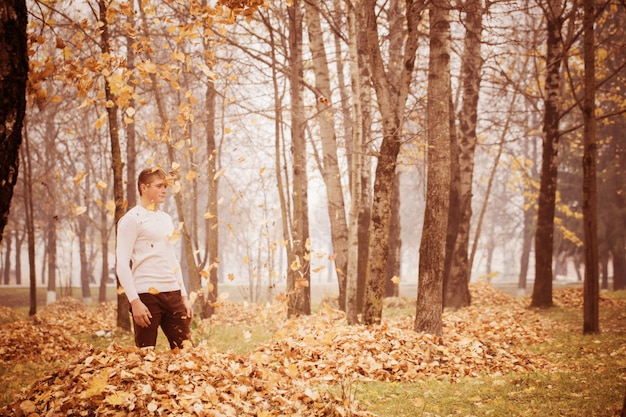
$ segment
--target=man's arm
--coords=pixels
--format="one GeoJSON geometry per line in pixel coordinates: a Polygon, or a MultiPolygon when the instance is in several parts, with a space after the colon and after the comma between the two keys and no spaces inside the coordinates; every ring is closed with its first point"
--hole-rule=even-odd
{"type": "Polygon", "coordinates": [[[133,280],[131,268],[131,260],[134,246],[137,236],[137,224],[135,219],[125,216],[118,222],[116,245],[116,272],[121,285],[123,288],[130,304],[138,297],[133,280]]]}

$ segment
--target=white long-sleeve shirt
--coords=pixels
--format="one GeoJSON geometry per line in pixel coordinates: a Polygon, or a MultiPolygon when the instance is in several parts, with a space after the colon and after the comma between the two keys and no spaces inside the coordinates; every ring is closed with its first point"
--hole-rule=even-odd
{"type": "Polygon", "coordinates": [[[183,280],[180,264],[176,256],[172,236],[175,231],[171,217],[166,212],[149,210],[137,204],[118,221],[116,253],[116,273],[130,303],[137,298],[139,293],[162,292],[181,290],[183,296],[187,295],[183,280]]]}

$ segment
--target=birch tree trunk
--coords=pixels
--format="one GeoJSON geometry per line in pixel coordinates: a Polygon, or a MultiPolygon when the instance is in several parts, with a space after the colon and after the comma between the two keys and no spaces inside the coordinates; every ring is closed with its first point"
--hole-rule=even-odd
{"type": "Polygon", "coordinates": [[[535,279],[531,303],[532,307],[548,308],[552,306],[553,255],[554,223],[558,166],[558,155],[559,129],[561,98],[561,65],[563,57],[563,48],[561,31],[563,22],[561,0],[548,0],[545,15],[547,23],[546,79],[545,80],[542,160],[540,178],[540,188],[538,200],[537,227],[535,238],[535,279]]]}
{"type": "Polygon", "coordinates": [[[481,55],[482,9],[481,0],[469,0],[464,4],[465,18],[464,25],[466,29],[462,68],[462,106],[459,114],[460,128],[460,134],[458,140],[458,170],[459,175],[458,192],[458,200],[454,207],[450,205],[450,210],[457,209],[457,216],[450,216],[450,221],[457,222],[450,269],[450,274],[444,293],[444,306],[456,309],[470,305],[469,282],[471,278],[471,265],[468,254],[470,235],[470,225],[472,214],[472,189],[475,151],[477,143],[476,127],[477,123],[479,93],[481,77],[482,59],[481,55]]]}
{"type": "Polygon", "coordinates": [[[443,272],[445,260],[445,254],[450,182],[450,125],[449,121],[450,103],[450,33],[449,10],[439,1],[434,1],[429,5],[430,17],[430,53],[428,83],[427,121],[428,143],[427,164],[428,168],[425,212],[423,229],[420,247],[418,291],[415,324],[414,331],[442,335],[443,285],[443,272]]]}
{"type": "Polygon", "coordinates": [[[348,231],[344,198],[341,181],[341,174],[338,163],[337,140],[335,129],[335,120],[331,103],[331,88],[328,61],[324,44],[319,12],[319,0],[306,0],[305,5],[305,13],[309,37],[309,45],[312,55],[315,78],[315,86],[318,96],[316,107],[318,112],[316,119],[319,124],[323,156],[323,169],[322,173],[326,187],[335,267],[339,285],[339,307],[345,311],[346,277],[348,258],[348,231]]]}
{"type": "Polygon", "coordinates": [[[350,181],[351,199],[348,236],[349,236],[348,245],[347,275],[345,308],[348,324],[354,325],[358,323],[358,315],[359,311],[358,298],[359,254],[359,212],[362,204],[361,197],[361,164],[362,158],[358,150],[362,148],[363,139],[362,120],[361,83],[359,65],[358,42],[358,10],[353,7],[348,7],[348,31],[352,98],[352,106],[354,116],[352,130],[351,158],[350,181]]]}

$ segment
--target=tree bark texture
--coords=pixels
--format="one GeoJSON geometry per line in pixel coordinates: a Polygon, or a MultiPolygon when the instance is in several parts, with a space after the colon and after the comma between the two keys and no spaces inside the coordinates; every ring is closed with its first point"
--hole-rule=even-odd
{"type": "Polygon", "coordinates": [[[585,265],[584,272],[583,330],[583,334],[596,333],[600,331],[599,320],[599,257],[598,252],[596,158],[597,153],[595,107],[595,72],[594,19],[595,11],[594,0],[584,0],[583,5],[584,10],[583,23],[584,36],[583,41],[584,71],[583,119],[584,123],[583,133],[584,151],[582,164],[583,168],[583,216],[585,265]]]}
{"type": "Polygon", "coordinates": [[[449,121],[450,103],[450,32],[449,11],[441,2],[435,1],[430,4],[430,53],[428,83],[427,123],[428,135],[426,208],[419,254],[419,275],[416,314],[414,329],[418,332],[423,332],[438,335],[442,335],[443,285],[443,271],[444,267],[450,190],[450,125],[449,121]]]}
{"type": "MultiPolygon", "coordinates": [[[[108,116],[109,135],[111,143],[111,165],[113,173],[113,186],[115,206],[114,215],[114,223],[117,231],[117,224],[119,220],[125,212],[126,206],[124,199],[123,178],[123,166],[119,136],[118,112],[118,108],[108,82],[105,77],[104,84],[106,100],[114,104],[106,108],[108,116]]],[[[117,299],[117,326],[125,330],[130,331],[131,327],[129,313],[129,305],[128,300],[125,294],[118,290],[117,299]]],[[[102,24],[101,29],[101,33],[100,44],[102,52],[106,54],[110,54],[110,46],[109,31],[107,17],[107,3],[103,0],[99,0],[99,19],[102,24]]],[[[118,279],[117,286],[119,290],[121,286],[118,279]]]]}
{"type": "Polygon", "coordinates": [[[362,103],[360,99],[362,88],[360,73],[358,46],[358,34],[359,10],[353,7],[348,8],[348,23],[351,90],[353,99],[352,106],[354,117],[353,122],[351,144],[349,148],[353,151],[349,154],[350,166],[350,186],[351,196],[348,235],[348,254],[346,275],[345,307],[347,322],[351,325],[357,324],[360,307],[358,302],[360,251],[364,245],[359,238],[360,226],[360,208],[363,204],[361,200],[362,196],[361,187],[363,157],[358,150],[362,148],[363,142],[362,103]]]}
{"type": "Polygon", "coordinates": [[[217,301],[219,276],[218,278],[219,255],[218,251],[219,239],[219,232],[218,221],[219,217],[218,208],[218,194],[219,178],[215,177],[217,170],[218,152],[215,137],[215,118],[217,93],[212,82],[207,85],[206,97],[207,115],[207,135],[206,137],[208,158],[208,205],[207,209],[209,216],[206,220],[206,231],[208,242],[208,261],[209,267],[208,288],[202,313],[205,318],[212,316],[215,311],[214,305],[217,301]]]}
{"type": "Polygon", "coordinates": [[[318,98],[316,102],[317,114],[315,118],[318,123],[323,155],[323,169],[322,173],[326,188],[328,211],[330,222],[335,268],[337,274],[339,289],[339,304],[341,309],[345,311],[346,276],[348,259],[348,230],[344,198],[341,180],[341,174],[338,161],[336,129],[331,100],[331,90],[328,60],[325,50],[319,10],[319,0],[306,0],[305,5],[305,14],[309,37],[309,45],[312,56],[315,79],[315,87],[318,98]]]}
{"type": "Polygon", "coordinates": [[[28,77],[28,64],[26,27],[28,22],[26,4],[25,0],[5,0],[0,8],[0,158],[1,162],[0,167],[0,242],[2,241],[4,229],[7,223],[14,187],[17,180],[19,169],[19,148],[22,142],[22,129],[26,106],[26,85],[28,77]]]}
{"type": "MultiPolygon", "coordinates": [[[[400,146],[404,112],[410,87],[415,60],[418,41],[418,24],[424,5],[423,1],[406,1],[406,23],[407,33],[402,61],[402,72],[396,77],[388,77],[385,68],[380,47],[376,16],[375,0],[367,0],[362,5],[365,15],[364,25],[367,35],[371,80],[375,90],[379,109],[382,117],[383,137],[379,152],[375,175],[372,208],[370,223],[369,249],[364,299],[363,320],[365,324],[379,323],[382,317],[384,290],[389,244],[389,231],[391,220],[391,196],[400,146]]],[[[391,30],[404,30],[397,25],[391,30]]]]}
{"type": "Polygon", "coordinates": [[[389,250],[386,275],[385,280],[385,297],[395,297],[399,296],[399,285],[396,279],[400,278],[401,256],[402,239],[401,234],[400,211],[400,172],[397,172],[394,179],[393,184],[391,200],[391,219],[389,235],[389,250]]]}
{"type": "Polygon", "coordinates": [[[289,58],[290,68],[291,129],[293,168],[293,218],[292,239],[294,262],[289,266],[287,291],[289,295],[288,310],[288,316],[299,315],[303,314],[307,315],[311,313],[310,296],[309,228],[306,153],[304,107],[302,92],[303,69],[302,52],[303,15],[301,0],[294,0],[292,6],[288,7],[289,23],[289,58]]]}
{"type": "Polygon", "coordinates": [[[27,238],[28,252],[29,278],[29,289],[30,303],[29,316],[35,315],[37,311],[37,293],[36,288],[37,284],[36,275],[35,242],[34,207],[33,201],[32,178],[31,160],[28,136],[24,135],[24,145],[19,151],[23,163],[24,185],[24,192],[25,222],[27,238]]]}
{"type": "Polygon", "coordinates": [[[481,0],[470,0],[465,3],[465,36],[462,69],[462,106],[458,117],[460,124],[460,134],[458,140],[458,170],[459,177],[457,202],[458,206],[458,218],[448,220],[457,222],[456,233],[452,255],[449,280],[445,289],[444,306],[455,308],[469,307],[471,300],[469,290],[472,266],[468,254],[470,238],[470,224],[472,216],[472,191],[475,150],[478,141],[476,131],[482,62],[481,47],[482,17],[483,13],[481,0]]]}
{"type": "Polygon", "coordinates": [[[556,199],[556,192],[558,168],[558,146],[560,133],[559,129],[561,98],[561,65],[563,57],[563,48],[561,32],[562,24],[562,8],[560,0],[549,0],[546,14],[547,26],[547,39],[543,134],[542,159],[540,177],[540,187],[538,200],[537,227],[535,237],[535,279],[531,303],[531,307],[548,308],[552,306],[553,272],[552,264],[553,260],[554,222],[556,199]]]}

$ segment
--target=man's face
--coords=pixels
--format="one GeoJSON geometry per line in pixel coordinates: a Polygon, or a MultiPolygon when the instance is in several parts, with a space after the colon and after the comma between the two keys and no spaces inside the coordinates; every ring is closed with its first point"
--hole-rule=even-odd
{"type": "Polygon", "coordinates": [[[157,204],[162,204],[165,200],[167,193],[167,184],[166,180],[157,177],[149,184],[143,186],[143,194],[148,198],[150,202],[157,204]]]}

